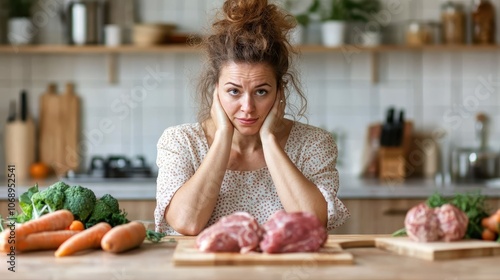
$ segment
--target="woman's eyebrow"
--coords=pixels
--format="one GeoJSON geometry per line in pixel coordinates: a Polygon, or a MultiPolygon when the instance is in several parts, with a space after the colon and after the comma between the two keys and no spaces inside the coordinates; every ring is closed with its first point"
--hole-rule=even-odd
{"type": "MultiPolygon", "coordinates": [[[[232,85],[236,87],[240,87],[241,88],[242,86],[238,84],[232,82],[228,82],[224,85],[232,85]]],[[[260,87],[265,86],[271,87],[271,85],[270,84],[266,82],[267,83],[263,83],[256,86],[256,87],[260,87]]]]}

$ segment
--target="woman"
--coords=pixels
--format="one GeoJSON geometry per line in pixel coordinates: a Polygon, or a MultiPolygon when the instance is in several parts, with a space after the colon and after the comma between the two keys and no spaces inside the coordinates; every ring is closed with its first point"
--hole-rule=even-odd
{"type": "Polygon", "coordinates": [[[293,18],[265,0],[226,0],[223,6],[222,17],[213,24],[211,34],[204,42],[208,61],[199,81],[200,104],[199,123],[180,125],[166,129],[159,141],[157,163],[159,170],[157,182],[157,206],[155,212],[156,230],[170,234],[196,235],[222,217],[237,211],[245,211],[254,216],[260,224],[265,222],[269,216],[278,210],[313,212],[329,230],[341,225],[350,214],[337,196],[338,176],[336,169],[337,148],[331,135],[323,130],[285,118],[285,110],[290,99],[290,87],[295,90],[301,103],[300,114],[305,111],[306,101],[290,66],[292,52],[286,36],[294,26],[293,18]]]}

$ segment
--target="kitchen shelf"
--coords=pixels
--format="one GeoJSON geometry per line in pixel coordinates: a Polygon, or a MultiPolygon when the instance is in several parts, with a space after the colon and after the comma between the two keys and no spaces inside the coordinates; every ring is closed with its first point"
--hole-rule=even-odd
{"type": "MultiPolygon", "coordinates": [[[[172,45],[142,46],[127,45],[115,47],[110,47],[98,45],[90,46],[47,45],[30,45],[26,46],[4,45],[0,45],[0,54],[100,54],[104,54],[108,55],[107,63],[108,73],[108,79],[110,83],[116,83],[116,62],[118,54],[146,54],[169,53],[201,53],[201,49],[195,46],[179,44],[172,45]]],[[[354,54],[361,53],[367,53],[371,54],[371,63],[372,75],[371,79],[373,83],[378,83],[378,54],[390,52],[482,52],[488,51],[491,52],[500,50],[500,45],[428,45],[418,46],[396,45],[384,45],[373,47],[366,47],[354,45],[347,45],[336,47],[327,47],[320,45],[302,45],[298,47],[299,52],[303,54],[314,53],[342,53],[347,57],[354,54]]]]}
{"type": "MultiPolygon", "coordinates": [[[[127,45],[116,47],[110,47],[98,45],[90,46],[47,45],[34,45],[22,46],[0,45],[0,53],[11,53],[16,54],[20,53],[33,54],[48,54],[52,53],[57,54],[90,53],[104,54],[115,53],[119,54],[136,53],[187,53],[200,52],[200,49],[194,46],[180,44],[170,45],[144,46],[127,45]]],[[[443,52],[453,52],[457,51],[461,52],[468,51],[474,52],[487,51],[496,51],[500,50],[500,45],[430,45],[418,46],[396,45],[384,45],[373,47],[365,47],[354,45],[348,45],[336,47],[327,47],[320,45],[302,45],[297,48],[303,53],[341,52],[350,51],[373,52],[413,51],[418,52],[434,51],[443,52]]]]}

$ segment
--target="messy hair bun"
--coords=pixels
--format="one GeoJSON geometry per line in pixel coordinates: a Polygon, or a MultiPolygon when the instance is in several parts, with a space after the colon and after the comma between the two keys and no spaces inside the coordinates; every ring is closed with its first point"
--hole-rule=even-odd
{"type": "Polygon", "coordinates": [[[291,59],[295,52],[288,40],[289,34],[296,24],[294,17],[290,15],[274,4],[268,4],[268,0],[226,0],[218,17],[213,23],[209,35],[203,40],[202,45],[206,52],[207,63],[201,74],[198,90],[201,95],[200,103],[199,120],[202,121],[208,118],[212,101],[212,94],[220,74],[221,67],[229,62],[266,63],[273,68],[277,81],[277,86],[285,88],[285,96],[289,94],[288,86],[292,86],[299,95],[302,104],[296,115],[302,115],[305,111],[306,101],[291,66],[291,59]]]}

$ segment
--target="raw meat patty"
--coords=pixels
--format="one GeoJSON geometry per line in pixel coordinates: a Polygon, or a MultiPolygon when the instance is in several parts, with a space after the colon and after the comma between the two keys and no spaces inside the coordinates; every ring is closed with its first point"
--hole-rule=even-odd
{"type": "Polygon", "coordinates": [[[440,239],[441,239],[447,242],[459,240],[464,238],[467,228],[469,219],[465,213],[461,210],[454,206],[450,204],[445,204],[440,207],[435,209],[435,212],[440,224],[440,239]]]}
{"type": "Polygon", "coordinates": [[[263,235],[263,230],[254,217],[245,212],[236,212],[232,214],[221,218],[216,223],[202,231],[198,236],[196,240],[196,244],[199,250],[205,252],[237,252],[246,253],[253,250],[256,250],[263,235]]]}
{"type": "Polygon", "coordinates": [[[270,253],[305,252],[314,252],[319,250],[322,245],[326,242],[328,234],[325,228],[314,214],[302,212],[287,213],[282,209],[271,216],[267,222],[263,225],[265,232],[263,240],[260,243],[260,247],[263,252],[270,253]]]}
{"type": "Polygon", "coordinates": [[[405,227],[408,235],[412,240],[420,242],[429,242],[441,240],[447,242],[459,240],[464,238],[468,224],[468,217],[464,212],[451,204],[445,204],[440,207],[430,208],[426,203],[422,203],[409,210],[405,218],[405,227]]]}
{"type": "Polygon", "coordinates": [[[435,213],[434,209],[429,207],[426,203],[421,203],[409,210],[406,215],[405,220],[405,226],[408,236],[413,240],[419,242],[430,242],[439,240],[440,234],[439,221],[435,213]]]}

